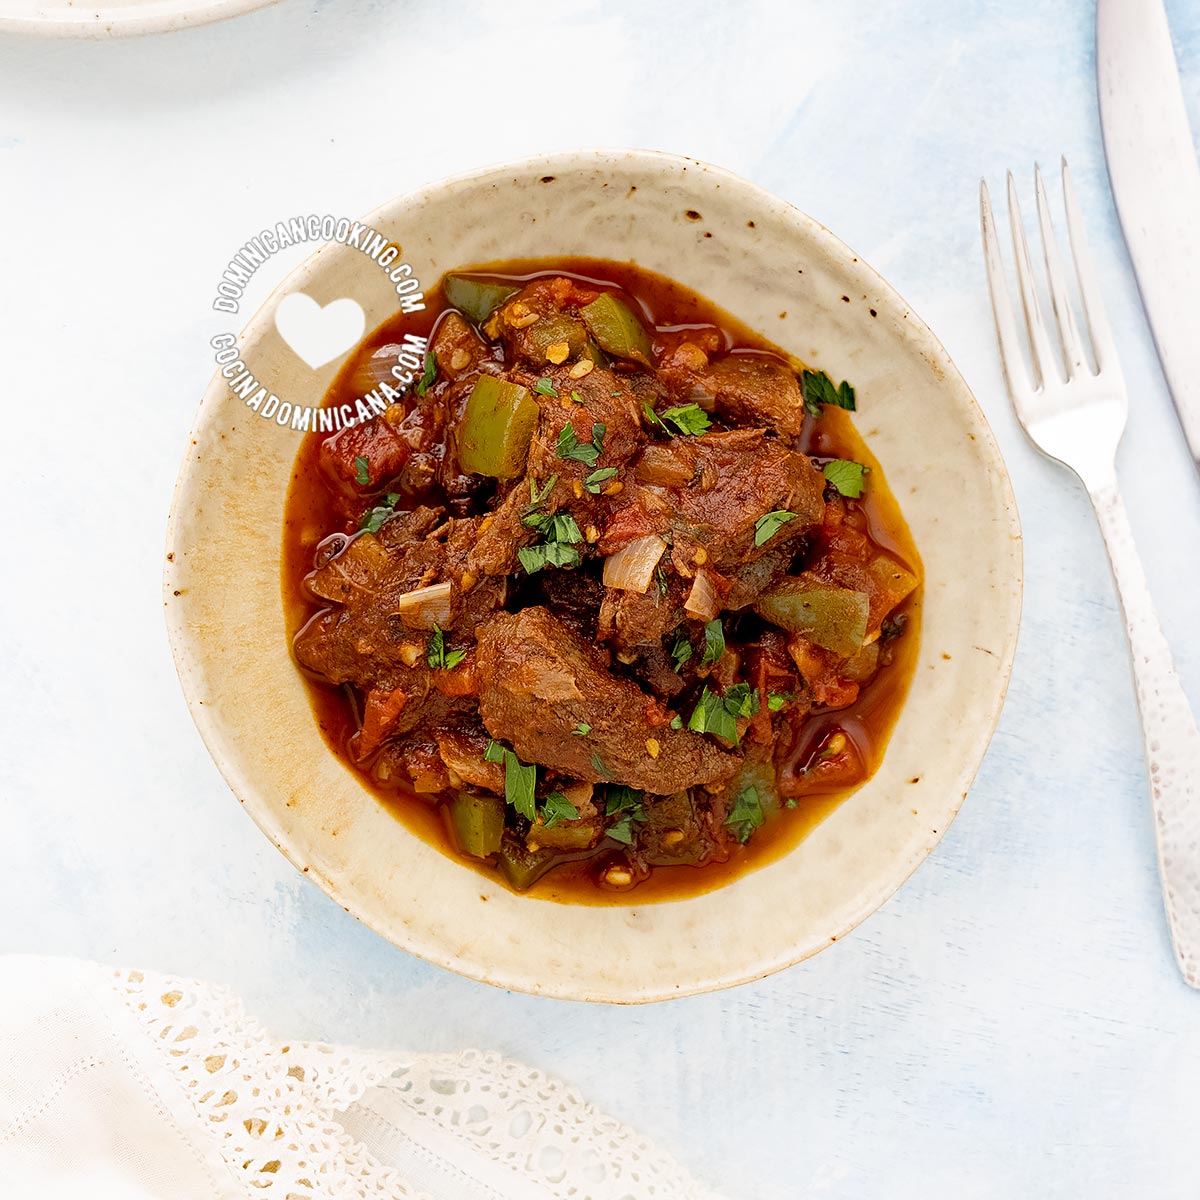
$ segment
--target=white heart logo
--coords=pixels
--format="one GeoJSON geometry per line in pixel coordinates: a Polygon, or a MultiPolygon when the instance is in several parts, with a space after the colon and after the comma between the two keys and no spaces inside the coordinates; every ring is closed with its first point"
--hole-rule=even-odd
{"type": "Polygon", "coordinates": [[[332,361],[359,341],[365,329],[365,313],[354,299],[345,297],[334,300],[323,307],[304,292],[294,292],[284,297],[276,307],[274,319],[277,330],[288,346],[314,371],[332,361]]]}

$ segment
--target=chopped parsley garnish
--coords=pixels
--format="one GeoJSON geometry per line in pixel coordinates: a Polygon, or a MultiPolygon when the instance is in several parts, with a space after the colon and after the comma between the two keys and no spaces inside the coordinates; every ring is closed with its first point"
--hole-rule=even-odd
{"type": "Polygon", "coordinates": [[[706,685],[688,723],[689,730],[701,733],[708,732],[720,737],[724,740],[736,744],[737,740],[736,719],[727,709],[721,696],[710,691],[706,685]]]}
{"type": "Polygon", "coordinates": [[[518,550],[519,561],[528,574],[533,574],[549,565],[562,568],[576,566],[581,562],[581,557],[575,545],[583,540],[583,535],[573,517],[566,513],[549,514],[542,512],[532,512],[523,517],[524,523],[543,532],[545,541],[518,550]]]}
{"type": "MultiPolygon", "coordinates": [[[[547,530],[557,522],[555,540],[563,540],[572,542],[580,540],[578,527],[568,513],[552,514],[541,510],[541,506],[550,488],[557,479],[556,474],[531,507],[522,517],[522,523],[528,527],[541,530],[547,530]],[[571,537],[572,532],[576,535],[571,537]]],[[[533,486],[531,482],[531,495],[533,495],[533,486]]]]}
{"type": "Polygon", "coordinates": [[[795,693],[784,692],[782,693],[770,693],[767,698],[768,708],[771,713],[778,712],[783,709],[785,705],[796,699],[795,693]]]}
{"type": "Polygon", "coordinates": [[[555,542],[550,542],[518,550],[518,557],[522,566],[528,574],[536,573],[548,565],[563,568],[577,566],[581,560],[578,551],[571,546],[555,542]]]}
{"type": "Polygon", "coordinates": [[[395,506],[400,498],[398,494],[388,493],[384,498],[384,504],[375,506],[363,516],[360,525],[361,530],[372,534],[377,532],[385,522],[395,515],[395,506]]]}
{"type": "Polygon", "coordinates": [[[534,386],[533,391],[538,394],[546,396],[557,397],[558,393],[552,382],[549,378],[540,378],[534,386]]]}
{"type": "Polygon", "coordinates": [[[652,425],[656,425],[661,428],[669,431],[666,425],[653,408],[648,401],[643,401],[643,408],[644,414],[648,422],[652,425]]]}
{"type": "Polygon", "coordinates": [[[588,492],[594,494],[599,494],[603,482],[618,474],[618,469],[614,467],[597,469],[585,479],[583,485],[588,492]]]}
{"type": "Polygon", "coordinates": [[[602,443],[606,428],[605,424],[597,423],[593,425],[593,443],[579,443],[572,424],[567,423],[560,433],[557,444],[557,457],[581,462],[590,467],[595,467],[603,448],[602,443]]]}
{"type": "Polygon", "coordinates": [[[690,641],[682,629],[679,630],[670,651],[670,655],[676,672],[681,671],[683,667],[691,658],[694,652],[690,641]]]}
{"type": "Polygon", "coordinates": [[[505,749],[504,754],[505,778],[505,794],[506,802],[515,808],[517,812],[531,821],[536,820],[536,805],[535,794],[537,778],[537,766],[523,764],[513,751],[505,749]]]}
{"type": "Polygon", "coordinates": [[[592,752],[590,761],[593,769],[597,774],[603,776],[607,774],[607,768],[597,752],[592,752]]]}
{"type": "Polygon", "coordinates": [[[370,480],[369,461],[365,456],[360,455],[355,457],[355,482],[361,486],[365,486],[369,484],[370,480]]]}
{"type": "Polygon", "coordinates": [[[582,540],[583,535],[573,517],[567,513],[557,513],[551,520],[551,527],[554,534],[554,540],[559,542],[576,543],[582,540]]]}
{"type": "Polygon", "coordinates": [[[531,478],[530,483],[530,492],[531,506],[536,509],[543,503],[550,493],[557,482],[558,476],[556,473],[551,475],[540,491],[537,488],[536,481],[531,478]]]}
{"type": "Polygon", "coordinates": [[[801,375],[805,410],[814,417],[819,417],[823,406],[832,406],[855,412],[856,406],[854,388],[844,380],[839,387],[835,387],[831,379],[824,371],[815,372],[805,369],[801,375]]]}
{"type": "Polygon", "coordinates": [[[466,650],[445,651],[444,633],[435,622],[433,628],[433,633],[427,649],[427,660],[429,668],[451,670],[462,662],[466,655],[466,650]]]}
{"type": "Polygon", "coordinates": [[[633,841],[633,817],[631,813],[625,813],[607,828],[606,832],[608,837],[625,845],[631,845],[633,841]]]}
{"type": "Polygon", "coordinates": [[[580,817],[578,810],[561,791],[553,791],[545,798],[541,812],[544,828],[549,829],[562,820],[576,820],[580,817]]]}
{"type": "Polygon", "coordinates": [[[665,597],[668,594],[669,588],[668,580],[662,567],[658,566],[655,572],[656,579],[660,594],[665,597]]]}
{"type": "Polygon", "coordinates": [[[535,795],[537,776],[537,766],[523,764],[514,752],[505,748],[492,738],[485,749],[484,758],[487,762],[505,764],[505,801],[532,822],[536,817],[536,806],[535,795]]]}
{"type": "Polygon", "coordinates": [[[764,823],[765,815],[756,789],[752,786],[747,788],[738,795],[725,823],[740,843],[744,845],[755,831],[764,823]]]}
{"type": "Polygon", "coordinates": [[[643,793],[624,785],[610,785],[606,792],[605,816],[618,816],[617,820],[605,830],[608,836],[625,845],[633,844],[634,823],[642,823],[645,819],[642,803],[643,793]]]}
{"type": "Polygon", "coordinates": [[[606,792],[605,814],[610,816],[625,811],[633,812],[638,820],[643,820],[642,804],[643,793],[626,785],[612,784],[607,787],[606,792]]]}
{"type": "Polygon", "coordinates": [[[569,396],[574,403],[581,405],[585,404],[584,398],[576,391],[572,391],[569,396]]]}
{"type": "Polygon", "coordinates": [[[424,371],[422,377],[416,387],[416,394],[420,397],[424,397],[428,390],[436,381],[438,373],[436,357],[432,351],[427,351],[425,358],[424,371]]]}
{"type": "Polygon", "coordinates": [[[705,411],[696,402],[686,405],[676,406],[654,415],[656,421],[665,428],[667,423],[673,424],[680,434],[698,436],[706,432],[711,426],[711,421],[705,411]]]}
{"type": "Polygon", "coordinates": [[[572,731],[572,734],[576,736],[586,736],[590,733],[592,728],[591,724],[584,722],[579,722],[572,731]]]}
{"type": "Polygon", "coordinates": [[[674,730],[681,730],[683,726],[682,715],[676,714],[669,723],[669,727],[674,730]]]}
{"type": "Polygon", "coordinates": [[[705,647],[700,666],[716,662],[725,651],[725,640],[721,620],[717,618],[707,623],[705,627],[705,647]]]}
{"type": "Polygon", "coordinates": [[[855,461],[838,459],[826,463],[823,468],[823,476],[843,496],[850,498],[858,498],[862,495],[865,485],[865,476],[870,469],[855,461]]]}
{"type": "Polygon", "coordinates": [[[759,705],[757,691],[745,682],[732,685],[725,691],[724,701],[727,708],[735,717],[746,717],[754,715],[758,711],[759,705]]]}
{"type": "Polygon", "coordinates": [[[783,510],[776,510],[767,513],[756,521],[754,542],[756,547],[760,547],[778,532],[782,525],[792,520],[796,514],[783,510]]]}
{"type": "Polygon", "coordinates": [[[738,718],[752,716],[758,709],[758,694],[746,683],[739,683],[729,688],[723,697],[705,686],[688,723],[688,728],[693,732],[713,734],[732,744],[738,744],[736,722],[738,718]]]}

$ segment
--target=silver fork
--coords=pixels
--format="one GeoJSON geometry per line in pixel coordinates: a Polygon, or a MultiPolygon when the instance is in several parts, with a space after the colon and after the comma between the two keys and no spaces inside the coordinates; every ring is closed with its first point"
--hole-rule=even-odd
{"type": "Polygon", "coordinates": [[[1115,457],[1129,412],[1126,386],[1085,239],[1083,221],[1065,159],[1062,180],[1069,237],[1096,369],[1092,369],[1071,305],[1041,172],[1035,167],[1036,202],[1049,290],[1058,336],[1055,340],[1041,312],[1012,173],[1007,178],[1008,203],[1018,281],[1034,376],[1031,380],[1022,351],[1022,340],[1009,295],[986,181],[981,182],[981,218],[989,288],[1005,375],[1017,418],[1038,450],[1073,470],[1087,489],[1099,521],[1125,616],[1149,773],[1164,901],[1177,962],[1187,984],[1200,988],[1200,732],[1174,668],[1170,651],[1160,628],[1116,480],[1115,457]]]}

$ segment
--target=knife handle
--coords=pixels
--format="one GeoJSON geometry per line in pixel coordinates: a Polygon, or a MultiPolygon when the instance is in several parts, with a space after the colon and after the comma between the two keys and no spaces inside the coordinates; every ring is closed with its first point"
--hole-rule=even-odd
{"type": "Polygon", "coordinates": [[[1090,494],[1106,544],[1126,622],[1151,788],[1159,867],[1167,916],[1177,962],[1187,984],[1200,988],[1200,731],[1175,669],[1171,653],[1159,624],[1125,508],[1114,482],[1090,494]]]}

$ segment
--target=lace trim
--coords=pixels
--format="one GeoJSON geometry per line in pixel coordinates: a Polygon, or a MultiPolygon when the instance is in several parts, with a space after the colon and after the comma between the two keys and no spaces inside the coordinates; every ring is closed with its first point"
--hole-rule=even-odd
{"type": "Polygon", "coordinates": [[[160,1049],[198,1116],[217,1142],[225,1165],[247,1187],[247,1196],[279,1200],[430,1200],[409,1188],[396,1172],[378,1163],[341,1128],[336,1116],[396,1069],[396,1061],[317,1044],[273,1042],[244,1012],[237,998],[217,987],[132,971],[115,973],[114,986],[160,1049]]]}
{"type": "Polygon", "coordinates": [[[576,1091],[534,1069],[489,1053],[467,1051],[454,1055],[392,1056],[310,1043],[278,1043],[246,1015],[237,997],[215,986],[134,971],[113,974],[113,986],[160,1051],[200,1121],[217,1144],[220,1158],[251,1200],[429,1200],[346,1132],[340,1115],[360,1101],[377,1120],[401,1112],[406,1130],[451,1145],[451,1161],[467,1161],[471,1155],[539,1184],[553,1200],[719,1200],[688,1177],[678,1164],[619,1122],[588,1105],[576,1091]]]}
{"type": "Polygon", "coordinates": [[[519,1177],[538,1181],[555,1200],[717,1200],[714,1194],[687,1177],[678,1163],[622,1123],[593,1107],[574,1089],[540,1071],[492,1053],[469,1050],[453,1055],[426,1055],[406,1065],[380,1086],[389,1093],[402,1093],[413,1112],[445,1134],[451,1134],[470,1145],[483,1158],[506,1165],[519,1177]]]}

